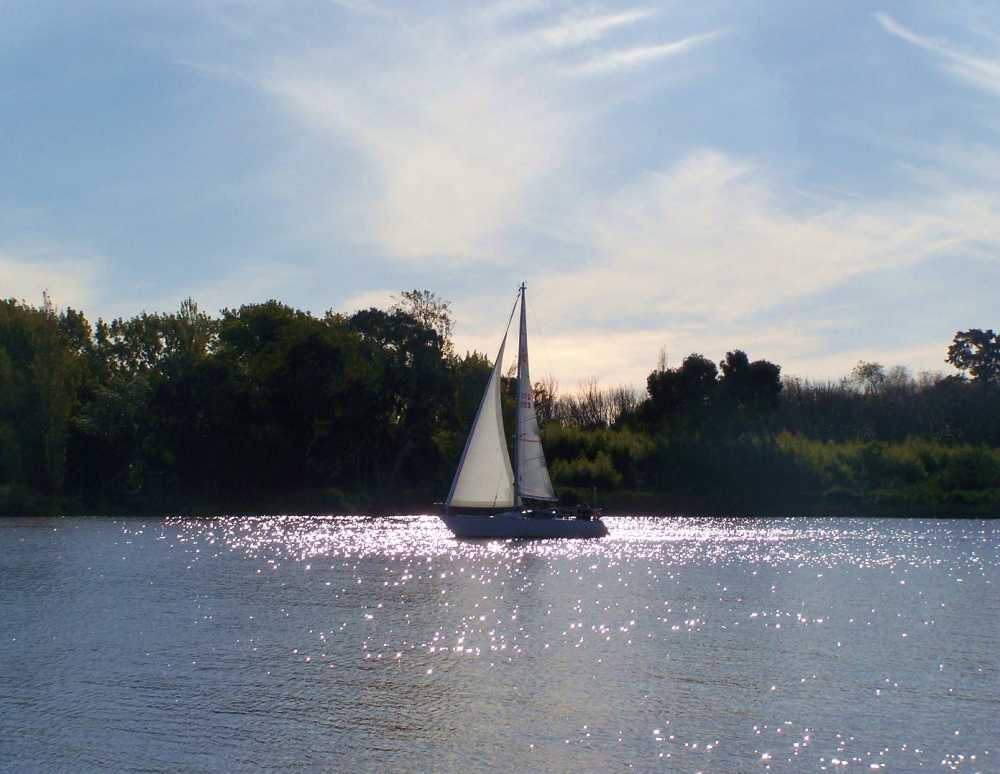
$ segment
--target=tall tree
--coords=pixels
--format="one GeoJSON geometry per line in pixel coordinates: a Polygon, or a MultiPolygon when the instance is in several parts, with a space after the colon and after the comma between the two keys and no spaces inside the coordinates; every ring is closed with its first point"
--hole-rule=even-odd
{"type": "Polygon", "coordinates": [[[865,395],[874,395],[882,390],[887,380],[885,368],[880,363],[861,360],[854,367],[849,377],[849,382],[858,387],[865,395]]]}
{"type": "Polygon", "coordinates": [[[413,477],[418,479],[421,468],[425,474],[438,451],[433,439],[440,421],[452,408],[452,389],[443,339],[437,331],[405,312],[370,309],[357,312],[349,320],[351,327],[372,350],[379,372],[374,399],[369,402],[370,431],[365,439],[369,448],[368,464],[372,466],[376,487],[383,496],[393,489],[407,462],[414,466],[413,477]]]}
{"type": "Polygon", "coordinates": [[[949,349],[946,361],[962,371],[967,371],[975,381],[986,384],[1000,382],[1000,334],[995,334],[992,330],[968,329],[970,330],[957,332],[949,349]]]}
{"type": "Polygon", "coordinates": [[[658,418],[672,418],[707,406],[713,397],[717,384],[718,370],[714,362],[697,353],[693,353],[684,359],[680,368],[658,369],[650,374],[646,381],[654,416],[658,418]]]}
{"type": "Polygon", "coordinates": [[[782,389],[780,366],[765,360],[750,361],[746,353],[740,350],[733,350],[720,364],[722,374],[719,384],[720,391],[724,401],[730,405],[756,417],[761,417],[774,411],[778,406],[782,389]]]}
{"type": "Polygon", "coordinates": [[[47,294],[43,294],[43,306],[37,309],[11,299],[0,304],[0,348],[5,354],[3,366],[10,394],[4,402],[17,413],[9,418],[7,436],[17,438],[16,447],[21,458],[21,468],[33,484],[51,493],[60,493],[65,482],[67,429],[71,414],[77,403],[82,367],[80,349],[87,345],[89,327],[82,316],[72,310],[59,314],[47,294]]]}
{"type": "Polygon", "coordinates": [[[393,296],[394,304],[390,307],[389,312],[402,312],[410,315],[425,327],[434,331],[442,338],[442,349],[447,356],[453,354],[451,339],[453,324],[450,308],[450,302],[438,297],[435,293],[427,290],[420,291],[415,289],[411,291],[402,291],[398,297],[393,296]]]}
{"type": "Polygon", "coordinates": [[[197,305],[190,297],[181,303],[179,311],[163,318],[163,338],[168,361],[174,368],[185,369],[206,357],[217,338],[220,323],[199,310],[197,305]]]}

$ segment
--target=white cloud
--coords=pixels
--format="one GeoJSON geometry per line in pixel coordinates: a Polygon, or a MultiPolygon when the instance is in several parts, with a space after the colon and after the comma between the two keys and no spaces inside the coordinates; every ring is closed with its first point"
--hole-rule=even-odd
{"type": "MultiPolygon", "coordinates": [[[[428,287],[453,299],[458,348],[492,352],[522,272],[537,310],[541,339],[557,378],[569,388],[584,378],[642,383],[663,345],[675,363],[694,350],[716,359],[735,346],[780,363],[790,372],[845,371],[861,356],[886,362],[925,350],[896,341],[880,352],[838,330],[858,324],[858,306],[837,296],[865,283],[876,293],[883,278],[958,254],[992,262],[1000,252],[1000,201],[993,120],[1000,73],[994,48],[976,48],[989,34],[953,37],[917,33],[887,15],[849,8],[836,15],[777,10],[765,18],[730,4],[671,8],[610,2],[574,6],[545,0],[473,4],[277,0],[208,2],[171,5],[203,15],[165,26],[158,47],[187,65],[171,96],[195,159],[235,153],[213,178],[178,176],[162,187],[164,222],[181,224],[168,249],[156,245],[161,233],[119,199],[94,196],[91,210],[59,205],[120,261],[120,270],[73,252],[24,252],[8,240],[0,257],[0,286],[30,300],[48,286],[58,303],[108,302],[127,315],[144,308],[172,309],[189,294],[207,311],[273,297],[322,314],[327,297],[340,310],[387,305],[400,287],[428,287]],[[912,46],[977,90],[955,90],[951,116],[927,107],[926,94],[941,95],[912,64],[912,46]],[[907,42],[858,59],[857,23],[907,42]],[[218,131],[206,103],[223,113],[247,117],[248,132],[218,131]],[[267,228],[241,230],[242,220],[266,212],[267,228]],[[225,204],[209,211],[198,200],[203,188],[225,204]],[[260,160],[262,171],[243,176],[243,159],[260,160]],[[857,79],[865,63],[881,69],[866,74],[875,91],[857,79]],[[167,264],[171,251],[185,251],[188,260],[167,264]],[[871,115],[872,99],[894,119],[871,115]]],[[[148,192],[148,182],[126,163],[107,167],[107,190],[148,192]]],[[[188,166],[169,154],[146,154],[171,159],[170,168],[142,167],[168,178],[188,166]]],[[[956,319],[964,303],[943,298],[941,318],[956,319]]],[[[914,322],[902,291],[890,313],[914,322]]],[[[28,184],[18,203],[40,198],[28,184]]],[[[978,278],[960,280],[985,297],[978,278]]],[[[54,226],[31,233],[67,233],[54,226]]]]}
{"type": "Polygon", "coordinates": [[[599,40],[615,29],[633,24],[650,16],[651,12],[645,9],[631,9],[615,14],[597,14],[589,13],[584,15],[574,14],[560,19],[558,23],[539,32],[537,38],[546,45],[556,49],[579,46],[599,40]]]}
{"type": "MultiPolygon", "coordinates": [[[[253,82],[291,109],[319,144],[352,148],[362,165],[357,182],[346,195],[351,199],[368,198],[365,213],[350,224],[356,240],[378,246],[395,258],[416,262],[430,257],[466,261],[496,254],[499,236],[530,218],[545,181],[570,165],[595,117],[594,97],[564,83],[566,73],[593,75],[640,68],[685,52],[709,36],[699,35],[667,43],[643,22],[654,15],[649,9],[634,8],[605,12],[598,9],[553,16],[560,4],[536,4],[435,11],[381,7],[341,15],[337,33],[327,40],[311,29],[286,25],[278,36],[262,23],[256,33],[257,44],[241,63],[214,64],[213,54],[203,53],[199,71],[253,82]]],[[[240,37],[251,37],[240,20],[240,37]]]]}
{"type": "Polygon", "coordinates": [[[953,46],[916,33],[906,28],[886,13],[879,13],[874,16],[888,32],[908,42],[937,54],[948,62],[947,70],[975,87],[1000,95],[1000,59],[979,57],[960,50],[953,46]]]}
{"type": "Polygon", "coordinates": [[[603,54],[586,63],[575,68],[575,72],[582,74],[604,74],[634,68],[684,53],[705,42],[719,35],[722,31],[715,31],[693,36],[674,42],[648,46],[636,46],[603,54]]]}
{"type": "Polygon", "coordinates": [[[869,202],[852,206],[837,202],[794,212],[794,195],[780,189],[765,171],[741,164],[714,150],[695,152],[665,172],[649,174],[598,204],[591,220],[597,243],[606,259],[574,278],[577,298],[589,288],[633,296],[642,312],[694,315],[727,323],[828,288],[860,272],[891,268],[915,262],[967,238],[996,237],[997,230],[983,211],[989,204],[970,201],[940,201],[921,209],[869,202]]]}
{"type": "MultiPolygon", "coordinates": [[[[841,364],[833,373],[844,373],[860,356],[853,348],[840,346],[833,355],[829,347],[840,335],[837,320],[796,312],[796,320],[750,323],[863,277],[886,275],[951,255],[974,255],[986,261],[1000,257],[1000,193],[994,190],[943,189],[911,201],[814,202],[796,208],[796,196],[765,170],[738,162],[716,151],[703,149],[663,172],[651,173],[596,204],[583,222],[592,234],[592,256],[574,275],[551,274],[532,283],[535,305],[545,311],[549,351],[559,352],[559,377],[617,379],[635,383],[644,381],[662,345],[676,362],[695,349],[714,359],[736,346],[785,365],[787,372],[829,377],[832,364],[841,364]]],[[[939,344],[906,349],[891,345],[870,358],[894,362],[908,354],[929,360],[908,363],[917,369],[937,364],[939,344]]]]}
{"type": "Polygon", "coordinates": [[[350,314],[356,311],[374,308],[386,310],[395,303],[395,297],[399,296],[400,290],[383,288],[363,291],[350,296],[340,307],[344,313],[350,314]]]}
{"type": "MultiPolygon", "coordinates": [[[[202,311],[214,315],[224,309],[234,309],[246,304],[261,303],[271,300],[288,303],[286,299],[296,287],[306,286],[317,281],[316,271],[306,267],[288,264],[279,264],[256,257],[237,260],[228,259],[224,271],[219,272],[215,278],[188,284],[177,295],[173,288],[161,293],[152,303],[152,309],[173,310],[187,297],[192,297],[202,311]]],[[[315,308],[307,310],[315,315],[322,316],[328,308],[315,308]]]]}
{"type": "Polygon", "coordinates": [[[53,303],[58,308],[69,306],[87,311],[88,305],[96,299],[95,287],[97,276],[96,260],[91,256],[57,257],[38,253],[51,253],[51,247],[44,250],[36,248],[26,253],[0,250],[0,297],[7,299],[13,298],[33,306],[41,306],[43,302],[43,292],[47,292],[53,303]]]}
{"type": "Polygon", "coordinates": [[[954,369],[944,362],[948,341],[901,348],[857,348],[850,351],[825,354],[814,351],[794,356],[785,363],[782,374],[816,382],[835,381],[847,376],[858,361],[877,362],[888,368],[898,365],[904,366],[914,378],[921,372],[939,372],[946,375],[956,373],[954,369]],[[790,361],[792,368],[786,367],[790,361]]]}
{"type": "Polygon", "coordinates": [[[447,72],[440,61],[413,62],[413,68],[421,71],[372,74],[360,83],[346,83],[337,78],[307,78],[279,67],[267,77],[266,86],[294,106],[307,119],[359,149],[376,173],[375,197],[361,240],[378,243],[398,258],[415,259],[436,255],[467,256],[481,248],[483,240],[517,213],[519,193],[558,159],[559,119],[545,112],[544,101],[527,87],[522,94],[512,94],[510,84],[490,72],[447,72]]]}

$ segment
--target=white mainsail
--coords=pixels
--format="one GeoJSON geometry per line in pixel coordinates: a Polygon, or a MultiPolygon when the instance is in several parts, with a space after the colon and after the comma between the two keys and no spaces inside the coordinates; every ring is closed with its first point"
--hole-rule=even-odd
{"type": "Polygon", "coordinates": [[[509,508],[515,504],[513,477],[508,450],[504,436],[501,408],[501,382],[500,375],[506,338],[505,332],[487,387],[481,402],[446,502],[446,507],[485,508],[509,508]]]}
{"type": "Polygon", "coordinates": [[[516,411],[515,455],[517,476],[515,486],[517,497],[541,500],[556,500],[544,457],[533,400],[532,384],[529,377],[525,300],[525,286],[522,284],[518,365],[518,389],[516,411]]]}

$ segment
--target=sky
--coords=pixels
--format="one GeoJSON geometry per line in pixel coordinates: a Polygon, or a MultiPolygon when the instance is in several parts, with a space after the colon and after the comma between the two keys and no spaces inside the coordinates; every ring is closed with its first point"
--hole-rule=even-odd
{"type": "Polygon", "coordinates": [[[995,2],[759,0],[633,3],[312,0],[0,0],[0,297],[81,309],[90,320],[176,310],[188,296],[210,313],[272,298],[315,314],[388,306],[400,291],[426,288],[452,304],[455,350],[494,353],[520,283],[527,282],[533,377],[551,376],[567,391],[586,380],[643,387],[662,350],[672,366],[694,351],[717,361],[734,348],[781,365],[783,374],[818,380],[841,378],[860,360],[948,373],[947,348],[957,330],[1000,327],[1000,5],[995,2]]]}

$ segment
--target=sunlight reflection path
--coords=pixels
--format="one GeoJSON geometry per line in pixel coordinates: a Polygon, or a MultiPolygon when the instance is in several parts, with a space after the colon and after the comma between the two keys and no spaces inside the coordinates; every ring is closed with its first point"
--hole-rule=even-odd
{"type": "Polygon", "coordinates": [[[505,728],[516,708],[518,737],[528,741],[511,766],[550,770],[601,770],[652,757],[712,770],[754,763],[766,771],[834,770],[849,764],[875,770],[889,764],[904,768],[922,764],[928,749],[955,770],[973,770],[992,755],[980,734],[982,714],[1000,707],[997,667],[944,643],[980,628],[969,611],[995,602],[1000,546],[991,523],[905,520],[608,518],[610,538],[586,541],[455,541],[436,516],[366,517],[282,517],[167,521],[161,537],[185,552],[192,566],[225,553],[250,560],[255,574],[281,583],[283,599],[303,593],[315,607],[315,586],[327,587],[326,603],[317,611],[281,606],[294,635],[289,657],[339,676],[362,670],[367,691],[383,691],[385,703],[411,696],[406,714],[429,712],[438,731],[458,737],[472,733],[463,718],[474,714],[483,728],[505,728]],[[566,745],[589,751],[595,758],[567,757],[566,745]],[[950,709],[947,723],[937,708],[944,702],[950,709]]]}

